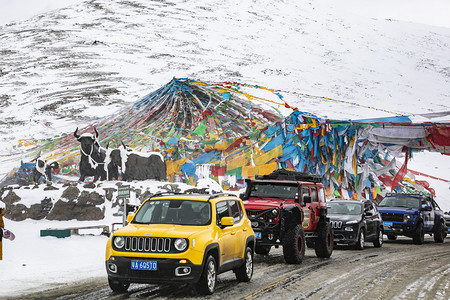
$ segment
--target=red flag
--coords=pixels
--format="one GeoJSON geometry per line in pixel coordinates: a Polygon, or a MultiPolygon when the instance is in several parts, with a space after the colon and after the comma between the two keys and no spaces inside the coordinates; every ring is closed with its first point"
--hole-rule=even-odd
{"type": "Polygon", "coordinates": [[[391,193],[396,185],[397,186],[400,181],[403,180],[403,179],[407,173],[408,169],[407,168],[408,159],[409,155],[408,150],[406,147],[403,147],[403,151],[405,154],[405,161],[404,163],[395,176],[391,187],[391,193]]]}

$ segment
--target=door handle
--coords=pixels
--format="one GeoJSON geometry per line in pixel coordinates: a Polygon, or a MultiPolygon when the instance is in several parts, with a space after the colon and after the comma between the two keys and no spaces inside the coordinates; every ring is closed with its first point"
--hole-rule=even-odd
{"type": "Polygon", "coordinates": [[[234,232],[231,232],[231,235],[235,235],[236,234],[235,230],[234,232]]]}
{"type": "Polygon", "coordinates": [[[243,230],[244,232],[247,231],[247,228],[244,228],[243,230]]]}

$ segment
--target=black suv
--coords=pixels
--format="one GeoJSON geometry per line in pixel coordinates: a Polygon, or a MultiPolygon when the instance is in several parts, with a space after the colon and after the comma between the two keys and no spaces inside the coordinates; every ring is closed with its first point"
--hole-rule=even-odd
{"type": "Polygon", "coordinates": [[[356,249],[360,250],[364,249],[365,242],[371,241],[375,247],[381,247],[383,243],[383,225],[381,216],[374,204],[367,200],[362,201],[356,200],[343,200],[337,199],[327,202],[327,212],[331,222],[334,234],[334,243],[353,245],[356,249]]]}

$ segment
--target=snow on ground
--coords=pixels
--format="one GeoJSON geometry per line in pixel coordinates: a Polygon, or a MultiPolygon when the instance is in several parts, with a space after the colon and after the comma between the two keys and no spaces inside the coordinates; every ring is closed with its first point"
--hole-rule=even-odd
{"type": "MultiPolygon", "coordinates": [[[[140,3],[104,1],[60,0],[0,0],[0,39],[12,45],[0,44],[0,53],[7,58],[0,67],[0,94],[11,95],[0,99],[0,139],[2,143],[0,158],[12,154],[19,138],[48,137],[73,131],[75,127],[88,123],[90,117],[107,116],[127,104],[137,100],[176,77],[188,77],[214,81],[228,80],[263,85],[270,88],[301,92],[343,100],[390,111],[403,114],[449,111],[449,75],[450,2],[443,0],[379,0],[331,0],[292,4],[276,1],[196,1],[194,7],[191,1],[149,1],[140,3]],[[100,39],[102,43],[94,47],[91,42],[100,39]],[[96,94],[105,95],[97,100],[96,94]],[[67,103],[59,103],[62,97],[67,103]]],[[[93,222],[64,221],[5,221],[7,227],[16,234],[16,241],[3,241],[4,260],[0,262],[0,298],[54,287],[62,283],[106,275],[104,267],[105,236],[74,236],[62,239],[39,236],[40,229],[114,223],[122,220],[109,214],[105,220],[93,222]]],[[[286,98],[289,104],[322,116],[345,119],[385,117],[385,112],[347,104],[308,99],[288,94],[286,98]]],[[[436,153],[418,153],[409,162],[410,169],[449,180],[450,158],[436,153]]],[[[450,211],[450,185],[446,182],[423,177],[416,177],[430,183],[437,193],[437,201],[444,210],[450,211]]],[[[19,155],[1,161],[0,177],[17,165],[20,159],[19,155]]]]}

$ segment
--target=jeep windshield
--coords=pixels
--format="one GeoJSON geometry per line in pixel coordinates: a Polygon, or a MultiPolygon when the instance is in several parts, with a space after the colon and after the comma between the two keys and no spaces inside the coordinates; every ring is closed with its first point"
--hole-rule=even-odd
{"type": "Polygon", "coordinates": [[[420,206],[420,199],[416,197],[404,196],[388,196],[390,197],[385,197],[378,205],[378,207],[394,207],[413,208],[419,208],[420,206]]]}
{"type": "Polygon", "coordinates": [[[327,202],[327,214],[338,215],[360,215],[362,212],[362,204],[354,203],[346,203],[338,202],[340,203],[334,202],[327,202]]]}
{"type": "Polygon", "coordinates": [[[185,200],[151,200],[144,203],[135,216],[131,223],[138,224],[164,224],[187,225],[208,225],[211,221],[211,206],[209,202],[185,200]]]}
{"type": "Polygon", "coordinates": [[[264,198],[269,198],[290,199],[298,199],[298,194],[299,186],[290,184],[270,183],[252,183],[249,195],[249,197],[264,198]]]}

